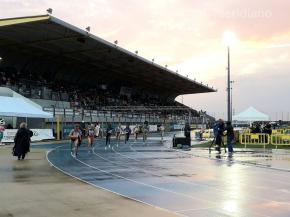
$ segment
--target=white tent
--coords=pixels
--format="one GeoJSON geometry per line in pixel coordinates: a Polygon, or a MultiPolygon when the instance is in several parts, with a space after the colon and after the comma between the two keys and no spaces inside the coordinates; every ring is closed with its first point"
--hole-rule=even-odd
{"type": "Polygon", "coordinates": [[[269,116],[259,111],[252,107],[249,107],[249,108],[242,112],[237,115],[236,114],[233,118],[234,121],[245,121],[249,122],[258,121],[270,121],[269,116]]]}
{"type": "Polygon", "coordinates": [[[37,105],[36,106],[34,102],[30,103],[30,100],[18,97],[0,96],[0,116],[22,117],[33,118],[53,118],[53,115],[49,113],[42,111],[42,110],[41,106],[37,105]]]}

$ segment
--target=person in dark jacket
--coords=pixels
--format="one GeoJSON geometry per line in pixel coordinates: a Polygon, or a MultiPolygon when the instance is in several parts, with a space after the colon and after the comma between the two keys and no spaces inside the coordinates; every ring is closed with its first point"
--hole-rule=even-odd
{"type": "Polygon", "coordinates": [[[15,144],[13,148],[13,155],[18,157],[18,160],[22,159],[23,160],[28,152],[30,151],[30,139],[33,135],[33,133],[31,130],[27,129],[27,124],[23,122],[23,123],[20,124],[20,129],[18,130],[14,139],[14,142],[15,144]]]}
{"type": "Polygon", "coordinates": [[[127,124],[125,130],[124,128],[125,136],[125,142],[126,144],[129,140],[131,132],[131,128],[130,128],[129,124],[127,124]]]}
{"type": "Polygon", "coordinates": [[[234,132],[233,127],[230,121],[227,121],[226,124],[226,129],[225,127],[227,138],[227,145],[229,154],[232,154],[233,152],[233,144],[232,144],[234,137],[234,132]]]}
{"type": "Polygon", "coordinates": [[[113,129],[111,123],[108,123],[108,126],[106,130],[106,147],[109,143],[109,146],[111,141],[111,136],[113,132],[113,129]]]}
{"type": "Polygon", "coordinates": [[[187,144],[185,145],[191,146],[191,129],[189,123],[186,123],[184,130],[184,135],[186,138],[186,142],[187,144]]]}
{"type": "Polygon", "coordinates": [[[225,130],[225,128],[224,121],[221,119],[219,119],[216,130],[216,140],[215,138],[216,142],[215,140],[217,146],[216,150],[220,153],[219,154],[221,153],[221,146],[223,142],[223,136],[224,136],[223,134],[225,130]]]}

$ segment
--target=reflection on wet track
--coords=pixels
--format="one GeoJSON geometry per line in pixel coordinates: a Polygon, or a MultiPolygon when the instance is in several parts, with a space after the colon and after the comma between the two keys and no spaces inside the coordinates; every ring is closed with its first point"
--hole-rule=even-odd
{"type": "Polygon", "coordinates": [[[113,144],[109,147],[104,146],[104,141],[97,141],[92,152],[88,152],[87,147],[81,147],[77,158],[73,158],[70,153],[69,145],[62,145],[48,152],[48,159],[55,167],[72,176],[93,185],[145,203],[167,209],[186,216],[208,216],[212,217],[233,216],[245,217],[260,216],[290,216],[290,173],[285,171],[273,170],[235,163],[231,159],[224,161],[218,160],[210,160],[206,158],[195,157],[189,152],[176,151],[169,148],[168,144],[162,144],[156,140],[151,140],[146,144],[140,141],[127,144],[113,144]]]}

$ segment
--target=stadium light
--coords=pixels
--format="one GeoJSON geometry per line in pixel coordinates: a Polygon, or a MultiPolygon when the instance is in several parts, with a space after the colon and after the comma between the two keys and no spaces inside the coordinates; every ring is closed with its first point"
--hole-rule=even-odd
{"type": "Polygon", "coordinates": [[[46,10],[48,14],[52,14],[53,10],[52,8],[49,8],[46,10]]]}
{"type": "Polygon", "coordinates": [[[224,43],[227,47],[227,61],[228,59],[227,68],[227,104],[227,117],[228,121],[232,121],[231,101],[231,88],[230,71],[230,46],[231,46],[236,42],[236,38],[235,34],[231,31],[228,31],[228,30],[224,32],[223,37],[223,41],[224,43]]]}

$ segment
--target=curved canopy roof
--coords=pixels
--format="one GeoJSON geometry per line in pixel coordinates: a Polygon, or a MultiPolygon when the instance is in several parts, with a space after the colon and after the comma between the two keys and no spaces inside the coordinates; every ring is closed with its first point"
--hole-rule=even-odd
{"type": "Polygon", "coordinates": [[[148,89],[161,95],[169,97],[175,97],[182,94],[189,94],[209,92],[214,92],[214,89],[180,75],[161,66],[100,38],[50,15],[43,15],[39,16],[25,17],[6,19],[0,20],[0,56],[4,59],[3,64],[7,62],[16,66],[24,66],[30,70],[35,70],[40,72],[46,70],[57,72],[59,77],[67,78],[73,81],[84,81],[95,82],[96,80],[108,82],[113,80],[117,81],[124,80],[134,84],[140,88],[148,89]]]}

